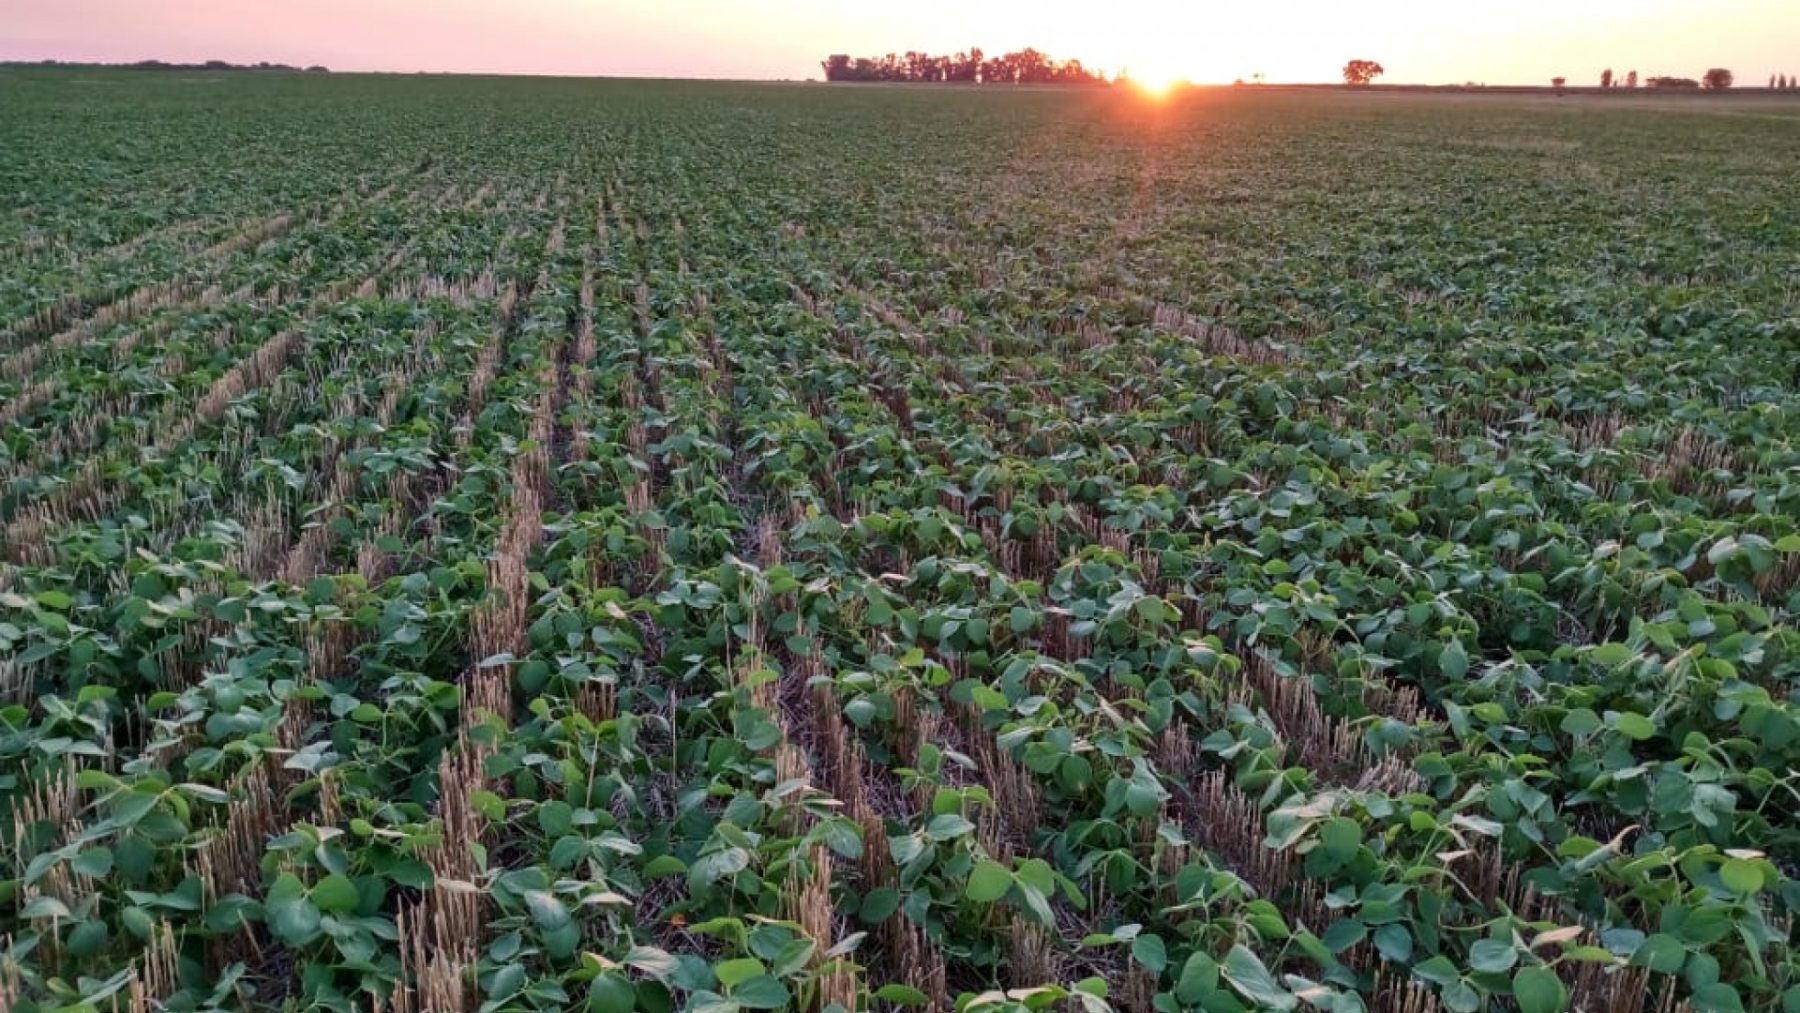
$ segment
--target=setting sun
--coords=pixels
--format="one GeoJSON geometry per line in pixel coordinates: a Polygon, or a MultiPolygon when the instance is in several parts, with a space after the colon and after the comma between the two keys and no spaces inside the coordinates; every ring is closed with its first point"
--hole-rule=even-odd
{"type": "Polygon", "coordinates": [[[1189,83],[1188,79],[1177,74],[1165,72],[1137,73],[1127,74],[1126,79],[1139,90],[1148,95],[1159,98],[1166,96],[1180,85],[1189,83]]]}
{"type": "Polygon", "coordinates": [[[1108,54],[1120,77],[1147,95],[1163,97],[1180,87],[1203,79],[1195,70],[1200,60],[1190,47],[1177,40],[1138,39],[1125,53],[1108,54]]]}

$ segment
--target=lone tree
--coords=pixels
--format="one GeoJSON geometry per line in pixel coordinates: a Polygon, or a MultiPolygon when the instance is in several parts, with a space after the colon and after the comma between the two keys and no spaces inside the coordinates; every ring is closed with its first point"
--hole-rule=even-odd
{"type": "Polygon", "coordinates": [[[1557,76],[1552,79],[1553,88],[1560,94],[1566,85],[1566,78],[1562,76],[1557,76]]]}
{"type": "Polygon", "coordinates": [[[1638,72],[1634,69],[1627,73],[1625,88],[1635,89],[1638,85],[1638,72]]]}
{"type": "Polygon", "coordinates": [[[1345,83],[1352,86],[1367,86],[1377,77],[1384,74],[1385,70],[1378,62],[1360,59],[1353,59],[1343,67],[1343,75],[1345,83]]]}
{"type": "Polygon", "coordinates": [[[1705,72],[1702,83],[1704,87],[1710,90],[1723,90],[1732,87],[1734,81],[1734,77],[1731,71],[1725,68],[1712,68],[1705,72]]]}
{"type": "Polygon", "coordinates": [[[1600,78],[1600,87],[1604,89],[1613,87],[1614,74],[1612,68],[1608,68],[1602,71],[1600,78]]]}

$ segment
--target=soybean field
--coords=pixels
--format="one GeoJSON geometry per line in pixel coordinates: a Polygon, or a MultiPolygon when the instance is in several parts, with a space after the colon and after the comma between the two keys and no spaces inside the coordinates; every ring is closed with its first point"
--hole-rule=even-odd
{"type": "Polygon", "coordinates": [[[0,1011],[936,1011],[1521,1013],[1800,1009],[1800,97],[1495,96],[1262,88],[1131,91],[71,70],[0,70],[0,1011]]]}

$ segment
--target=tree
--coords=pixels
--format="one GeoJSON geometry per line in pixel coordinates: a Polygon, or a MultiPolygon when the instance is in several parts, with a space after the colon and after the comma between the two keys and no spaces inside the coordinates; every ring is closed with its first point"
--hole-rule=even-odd
{"type": "Polygon", "coordinates": [[[1638,87],[1638,72],[1634,69],[1627,73],[1625,88],[1633,89],[1638,87]]]}
{"type": "Polygon", "coordinates": [[[1016,71],[1015,80],[1020,83],[1044,83],[1050,80],[1050,62],[1046,56],[1033,48],[1028,47],[1015,54],[1010,54],[1015,62],[1016,71]]]}
{"type": "Polygon", "coordinates": [[[1552,78],[1552,86],[1560,96],[1566,84],[1566,78],[1562,76],[1557,76],[1552,78]]]}
{"type": "Polygon", "coordinates": [[[946,80],[960,82],[973,83],[978,80],[980,68],[983,60],[983,52],[978,48],[973,48],[967,52],[958,54],[950,60],[950,69],[946,80]]]}
{"type": "Polygon", "coordinates": [[[1367,86],[1377,77],[1384,74],[1385,70],[1378,62],[1361,59],[1353,59],[1343,67],[1343,76],[1346,84],[1352,86],[1367,86]]]}
{"type": "Polygon", "coordinates": [[[1600,79],[1600,87],[1604,89],[1613,87],[1614,74],[1611,68],[1606,68],[1602,73],[1600,79]]]}
{"type": "Polygon", "coordinates": [[[1712,90],[1720,90],[1729,89],[1734,84],[1734,77],[1731,71],[1725,68],[1712,68],[1707,70],[1703,78],[1703,87],[1712,90]]]}

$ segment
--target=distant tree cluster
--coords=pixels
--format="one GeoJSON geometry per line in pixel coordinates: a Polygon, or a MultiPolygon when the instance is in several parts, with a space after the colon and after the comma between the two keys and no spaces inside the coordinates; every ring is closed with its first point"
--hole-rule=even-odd
{"type": "MultiPolygon", "coordinates": [[[[1645,80],[1647,87],[1665,89],[1690,89],[1725,90],[1735,86],[1735,75],[1728,68],[1711,68],[1699,79],[1668,76],[1652,76],[1645,80]]],[[[1621,80],[1610,67],[1599,75],[1599,88],[1604,89],[1622,88],[1635,89],[1639,83],[1638,71],[1632,69],[1621,80]]],[[[1774,92],[1800,89],[1800,76],[1776,73],[1769,76],[1767,87],[1774,92]]],[[[1553,78],[1553,85],[1560,89],[1564,83],[1564,78],[1553,78]]]]}
{"type": "Polygon", "coordinates": [[[978,47],[950,56],[937,56],[915,51],[872,58],[833,54],[821,63],[827,82],[864,82],[1107,85],[1109,81],[1101,72],[1089,70],[1078,60],[1058,61],[1032,48],[989,58],[978,47]]]}
{"type": "Polygon", "coordinates": [[[74,68],[104,68],[161,71],[251,71],[303,73],[329,73],[329,68],[322,65],[311,65],[304,68],[286,64],[263,61],[252,64],[236,64],[221,60],[211,60],[200,63],[176,63],[150,59],[127,63],[109,64],[105,63],[46,60],[31,62],[21,61],[0,63],[0,66],[32,66],[74,68]]]}
{"type": "Polygon", "coordinates": [[[1732,71],[1726,68],[1711,68],[1698,80],[1691,78],[1671,76],[1651,76],[1645,80],[1646,87],[1656,89],[1675,90],[1702,89],[1718,91],[1729,89],[1735,84],[1735,77],[1732,71]]]}
{"type": "Polygon", "coordinates": [[[1385,70],[1378,62],[1362,59],[1353,59],[1346,64],[1342,72],[1345,83],[1351,86],[1368,86],[1375,78],[1384,74],[1385,70]]]}

